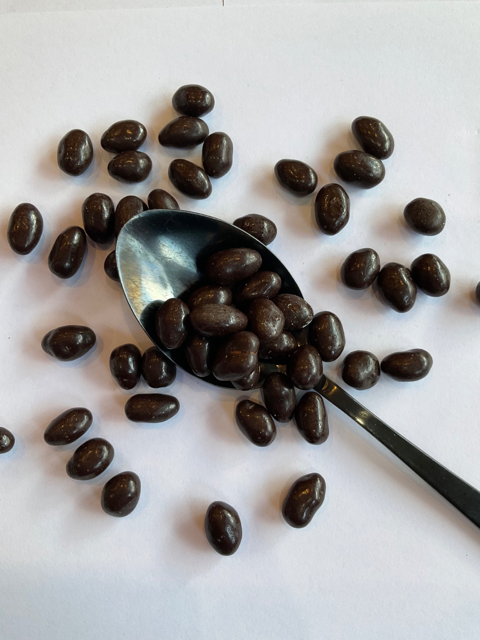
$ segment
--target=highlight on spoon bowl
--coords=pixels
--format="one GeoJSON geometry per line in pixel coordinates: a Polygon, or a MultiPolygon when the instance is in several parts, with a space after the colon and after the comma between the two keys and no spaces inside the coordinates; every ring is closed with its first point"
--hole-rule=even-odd
{"type": "MultiPolygon", "coordinates": [[[[208,257],[219,251],[230,248],[246,247],[257,250],[262,256],[262,269],[277,272],[282,279],[282,293],[290,293],[303,297],[301,291],[290,273],[278,258],[266,246],[246,232],[225,221],[203,214],[180,210],[150,210],[137,215],[125,224],[118,237],[116,248],[116,257],[120,281],[127,300],[137,320],[155,345],[178,366],[192,375],[182,349],[168,350],[161,344],[155,330],[155,317],[160,306],[168,299],[174,297],[183,297],[188,290],[195,288],[205,282],[203,267],[208,257]]],[[[231,382],[221,382],[211,375],[201,379],[217,386],[233,388],[231,382]]]]}

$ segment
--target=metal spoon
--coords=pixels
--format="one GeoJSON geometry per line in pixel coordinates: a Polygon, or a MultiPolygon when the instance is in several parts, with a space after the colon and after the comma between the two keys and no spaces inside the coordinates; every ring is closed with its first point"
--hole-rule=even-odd
{"type": "MultiPolygon", "coordinates": [[[[169,351],[161,345],[155,331],[155,314],[165,300],[179,296],[203,279],[202,267],[207,257],[218,251],[233,247],[247,247],[257,250],[262,256],[264,269],[277,272],[283,280],[282,292],[301,295],[301,291],[289,272],[276,256],[260,242],[242,230],[222,220],[192,212],[173,210],[155,210],[145,212],[131,219],[122,229],[117,242],[116,255],[121,284],[130,307],[143,329],[158,348],[187,373],[191,372],[181,349],[169,351]]],[[[378,418],[327,377],[324,376],[315,390],[345,413],[377,439],[476,525],[480,527],[480,492],[427,455],[378,418]]],[[[232,388],[231,383],[218,381],[212,376],[201,379],[212,385],[232,388]]],[[[283,369],[280,365],[263,363],[262,368],[264,374],[283,369]]]]}

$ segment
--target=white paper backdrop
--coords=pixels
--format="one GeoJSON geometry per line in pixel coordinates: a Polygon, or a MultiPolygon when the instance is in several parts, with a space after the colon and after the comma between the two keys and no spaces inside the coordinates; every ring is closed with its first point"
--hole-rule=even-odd
{"type": "MultiPolygon", "coordinates": [[[[411,386],[383,378],[373,390],[352,393],[400,432],[472,484],[480,487],[479,370],[480,312],[471,295],[480,276],[478,28],[480,13],[477,3],[429,5],[330,5],[293,8],[201,9],[11,15],[0,18],[0,67],[1,285],[0,345],[1,423],[17,434],[17,450],[0,458],[0,635],[2,640],[199,639],[376,639],[474,640],[480,622],[479,531],[339,412],[328,406],[331,436],[323,446],[311,447],[289,426],[280,426],[276,442],[264,451],[247,443],[232,420],[237,393],[217,390],[180,372],[171,390],[183,404],[178,417],[160,426],[128,424],[122,409],[129,394],[118,389],[107,368],[112,348],[130,340],[145,349],[149,344],[130,312],[117,285],[106,278],[102,266],[106,253],[90,244],[83,271],[71,281],[58,281],[49,271],[45,261],[55,236],[68,225],[81,223],[81,202],[93,191],[104,191],[117,200],[131,192],[145,197],[156,186],[172,191],[183,206],[230,220],[253,211],[272,217],[280,231],[272,248],[293,273],[315,310],[333,310],[344,322],[348,351],[364,348],[382,357],[393,351],[423,346],[433,354],[434,366],[428,378],[411,386]],[[339,236],[324,237],[314,225],[312,198],[294,200],[279,189],[273,178],[273,164],[282,157],[302,158],[318,171],[320,185],[336,179],[331,168],[335,154],[354,145],[348,128],[356,115],[379,116],[395,134],[396,148],[383,183],[372,191],[351,190],[351,222],[339,236]],[[229,175],[215,183],[213,197],[200,203],[177,194],[167,181],[168,162],[181,154],[160,148],[155,135],[173,116],[171,94],[187,81],[204,84],[214,92],[218,105],[206,118],[211,130],[228,131],[235,144],[235,164],[229,175]],[[419,254],[433,251],[445,261],[452,273],[452,291],[441,300],[419,295],[413,311],[402,316],[383,306],[373,293],[353,294],[339,283],[339,267],[347,254],[366,245],[376,248],[382,260],[409,263],[419,254]],[[43,430],[54,416],[72,406],[88,406],[94,414],[93,435],[108,438],[116,449],[115,461],[103,478],[79,484],[66,476],[64,466],[72,452],[50,449],[43,441],[43,430]],[[133,117],[147,124],[154,171],[146,183],[130,188],[110,180],[98,139],[111,122],[133,117]],[[290,529],[281,519],[280,504],[293,479],[316,469],[327,479],[327,499],[310,526],[303,530],[290,529]],[[221,558],[207,545],[202,528],[206,506],[217,498],[236,506],[244,525],[244,540],[235,557],[221,558]],[[61,365],[42,352],[39,341],[50,328],[73,322],[91,325],[99,337],[97,349],[82,361],[61,365]],[[46,230],[40,249],[27,259],[12,254],[5,237],[9,214],[20,201],[34,202],[45,216],[46,230]],[[102,486],[114,473],[134,469],[144,481],[141,502],[131,517],[119,521],[103,514],[99,502],[102,486]],[[71,127],[88,130],[97,150],[95,165],[84,178],[73,179],[60,172],[55,161],[57,142],[71,127]],[[445,207],[448,222],[442,235],[430,239],[410,233],[402,223],[403,206],[418,195],[433,198],[445,207]]],[[[327,370],[338,381],[341,363],[333,363],[327,370]]],[[[200,149],[185,154],[198,162],[200,149]]]]}

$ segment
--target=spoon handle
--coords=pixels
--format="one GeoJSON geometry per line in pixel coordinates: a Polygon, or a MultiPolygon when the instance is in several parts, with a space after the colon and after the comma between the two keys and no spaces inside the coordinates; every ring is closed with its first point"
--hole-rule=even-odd
{"type": "Polygon", "coordinates": [[[316,388],[319,393],[365,429],[414,471],[418,475],[460,511],[479,528],[480,526],[480,492],[447,469],[403,437],[367,409],[332,381],[325,376],[316,388]]]}

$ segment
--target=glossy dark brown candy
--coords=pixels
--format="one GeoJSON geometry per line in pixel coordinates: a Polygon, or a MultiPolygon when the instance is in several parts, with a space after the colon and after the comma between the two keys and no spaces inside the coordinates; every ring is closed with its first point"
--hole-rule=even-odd
{"type": "Polygon", "coordinates": [[[233,144],[231,139],[226,133],[220,132],[216,132],[209,135],[205,140],[202,149],[202,163],[205,170],[208,175],[213,178],[218,178],[222,177],[228,173],[232,166],[233,160],[233,144]]]}
{"type": "Polygon", "coordinates": [[[479,305],[480,303],[480,282],[479,282],[476,287],[475,292],[475,296],[478,303],[479,305]]]}
{"type": "Polygon", "coordinates": [[[185,347],[185,355],[188,363],[194,374],[199,377],[205,377],[211,374],[211,362],[213,355],[213,347],[211,339],[201,335],[195,334],[188,338],[185,347]]]}
{"type": "Polygon", "coordinates": [[[284,327],[285,321],[283,314],[277,306],[269,299],[260,298],[251,303],[248,310],[249,326],[251,330],[256,334],[260,341],[267,342],[276,339],[282,332],[284,327]]]}
{"type": "Polygon", "coordinates": [[[141,483],[140,479],[136,473],[127,471],[117,474],[106,483],[103,489],[101,497],[101,505],[103,510],[109,515],[116,517],[125,517],[132,513],[139,501],[141,490],[141,483]]]}
{"type": "Polygon", "coordinates": [[[41,214],[35,206],[29,203],[22,203],[17,206],[12,213],[9,222],[7,233],[8,242],[14,252],[21,255],[26,255],[32,252],[38,244],[41,238],[43,231],[43,219],[41,214]]]}
{"type": "Polygon", "coordinates": [[[450,287],[450,274],[449,270],[440,258],[433,254],[425,254],[420,256],[412,262],[411,269],[412,278],[419,289],[428,295],[435,297],[439,297],[445,295],[448,291],[450,287]]]}
{"type": "Polygon", "coordinates": [[[50,422],[44,433],[44,439],[46,443],[52,446],[57,446],[69,444],[76,441],[84,435],[92,425],[93,418],[92,414],[87,408],[75,407],[64,411],[50,422]]]}
{"type": "Polygon", "coordinates": [[[177,200],[166,191],[162,189],[156,189],[152,190],[148,196],[148,210],[158,209],[179,210],[180,208],[177,200]]]}
{"type": "Polygon", "coordinates": [[[119,153],[125,151],[134,151],[140,148],[146,139],[147,133],[145,126],[136,120],[123,120],[115,123],[108,128],[101,137],[101,146],[107,151],[114,153],[119,153]]]}
{"type": "Polygon", "coordinates": [[[295,387],[304,390],[308,390],[313,388],[319,383],[323,373],[323,366],[322,361],[318,352],[312,345],[301,345],[289,358],[287,364],[287,374],[295,387]]]}
{"type": "Polygon", "coordinates": [[[258,271],[262,264],[262,260],[261,256],[257,251],[247,248],[233,248],[218,252],[209,257],[205,265],[205,273],[209,279],[219,284],[225,285],[229,285],[248,278],[258,271]]]}
{"type": "Polygon", "coordinates": [[[158,136],[159,143],[163,146],[183,149],[187,149],[195,147],[204,142],[209,134],[209,129],[207,124],[202,120],[196,117],[186,116],[180,116],[169,123],[162,129],[158,136]]]}
{"type": "Polygon", "coordinates": [[[316,348],[321,358],[325,362],[333,362],[340,356],[344,349],[345,345],[345,337],[342,324],[338,317],[332,312],[324,311],[315,315],[312,320],[308,328],[308,342],[316,348]]]}
{"type": "Polygon", "coordinates": [[[125,412],[126,416],[130,421],[148,423],[160,423],[169,420],[178,413],[180,406],[178,399],[170,395],[162,394],[138,394],[129,398],[125,406],[125,412]]]}
{"type": "Polygon", "coordinates": [[[356,139],[364,151],[380,159],[385,159],[390,157],[394,150],[394,140],[392,135],[386,126],[379,120],[372,117],[362,116],[355,119],[352,124],[352,131],[356,139]]]}
{"type": "Polygon", "coordinates": [[[112,199],[107,195],[100,193],[94,193],[86,198],[82,206],[82,213],[84,228],[86,233],[93,241],[101,244],[109,242],[113,240],[115,223],[115,209],[112,199]]]}
{"type": "Polygon", "coordinates": [[[380,365],[378,360],[374,354],[366,351],[357,350],[348,354],[343,363],[342,377],[345,383],[359,390],[364,390],[372,388],[378,382],[380,375],[380,365]]]}
{"type": "Polygon", "coordinates": [[[365,189],[373,188],[382,182],[385,176],[385,169],[382,161],[369,154],[362,151],[353,150],[340,153],[336,157],[334,161],[334,169],[337,174],[343,181],[365,189]]]}
{"type": "Polygon", "coordinates": [[[277,235],[277,227],[270,219],[258,214],[249,214],[235,220],[233,224],[239,228],[245,231],[257,239],[265,245],[271,244],[277,235]]]}
{"type": "Polygon", "coordinates": [[[75,176],[83,174],[89,167],[93,160],[94,154],[92,142],[87,133],[78,129],[74,129],[69,132],[63,137],[58,146],[57,153],[57,161],[61,170],[70,175],[75,176]]]}
{"type": "Polygon", "coordinates": [[[273,442],[276,436],[276,427],[272,418],[265,408],[261,405],[246,399],[238,403],[236,407],[236,419],[241,432],[254,444],[261,447],[267,446],[273,442]]]}
{"type": "Polygon", "coordinates": [[[296,427],[305,440],[311,444],[317,445],[323,443],[328,438],[329,432],[328,418],[322,397],[317,393],[310,391],[303,395],[297,405],[295,412],[296,427]]]}
{"type": "Polygon", "coordinates": [[[108,254],[104,262],[104,270],[107,276],[111,279],[118,282],[120,281],[120,279],[116,259],[116,255],[115,250],[108,254]]]}
{"type": "Polygon", "coordinates": [[[205,285],[193,292],[188,299],[187,305],[191,311],[195,308],[207,304],[219,304],[230,305],[232,301],[232,293],[231,289],[225,286],[219,286],[205,285]]]}
{"type": "Polygon", "coordinates": [[[285,374],[279,372],[275,372],[268,375],[262,388],[264,402],[267,410],[274,419],[280,422],[287,422],[291,420],[294,414],[296,406],[296,394],[292,383],[285,374]]]}
{"type": "Polygon", "coordinates": [[[168,386],[172,384],[176,377],[176,365],[163,354],[160,351],[157,347],[152,346],[143,353],[141,366],[142,368],[142,375],[148,386],[154,388],[160,388],[168,386]]]}
{"type": "Polygon", "coordinates": [[[206,199],[212,194],[212,187],[208,176],[202,168],[187,160],[183,159],[176,159],[171,162],[168,171],[169,178],[173,185],[182,193],[194,199],[206,199]]]}
{"type": "Polygon", "coordinates": [[[334,235],[338,233],[345,227],[349,220],[350,214],[350,200],[348,195],[341,185],[330,183],[321,188],[318,193],[315,200],[315,214],[317,223],[320,229],[327,235],[334,235]]]}
{"type": "Polygon", "coordinates": [[[325,497],[326,486],[324,478],[319,473],[311,473],[301,477],[294,482],[289,491],[284,501],[282,509],[282,513],[285,520],[289,525],[295,528],[303,528],[309,524],[323,502],[325,497]]]}
{"type": "Polygon", "coordinates": [[[280,294],[273,299],[273,301],[280,309],[283,313],[285,318],[285,330],[291,331],[305,328],[311,321],[313,317],[313,311],[310,305],[302,298],[293,294],[280,294]]]}
{"type": "Polygon", "coordinates": [[[110,176],[119,181],[125,183],[138,183],[147,179],[152,169],[152,161],[148,155],[139,151],[124,151],[113,158],[109,163],[107,169],[110,176]]]}
{"type": "Polygon", "coordinates": [[[186,339],[188,330],[187,322],[189,310],[186,304],[181,300],[177,298],[170,298],[164,302],[158,310],[155,322],[156,332],[162,343],[168,349],[175,349],[181,346],[186,339]]]}
{"type": "Polygon", "coordinates": [[[214,96],[210,91],[201,85],[192,84],[180,87],[173,95],[172,102],[174,109],[178,112],[184,115],[196,117],[200,117],[212,111],[215,104],[214,96]]]}
{"type": "Polygon", "coordinates": [[[239,379],[232,382],[233,387],[238,390],[251,390],[257,388],[261,386],[260,380],[260,376],[261,372],[260,366],[256,366],[250,373],[243,377],[239,379]]]}
{"type": "Polygon", "coordinates": [[[57,238],[50,252],[48,259],[48,265],[51,272],[58,277],[62,279],[67,279],[73,277],[81,267],[87,248],[86,234],[82,228],[77,226],[71,226],[62,232],[57,238]]]}
{"type": "Polygon", "coordinates": [[[214,358],[212,368],[213,375],[219,380],[224,381],[235,381],[243,378],[258,366],[258,357],[259,341],[256,335],[249,331],[240,331],[229,338],[218,350],[214,358]]]}
{"type": "Polygon", "coordinates": [[[15,444],[15,438],[13,434],[7,429],[3,427],[0,427],[0,454],[5,454],[12,450],[15,444]]]}
{"type": "Polygon", "coordinates": [[[405,206],[404,213],[404,217],[407,224],[412,230],[423,235],[432,236],[439,234],[444,229],[446,222],[446,216],[442,207],[435,201],[425,198],[416,198],[405,206]]]}
{"type": "Polygon", "coordinates": [[[111,352],[109,364],[112,375],[121,388],[128,390],[133,389],[137,384],[140,378],[141,372],[142,358],[141,353],[137,346],[132,344],[125,344],[116,348],[111,352]]]}
{"type": "Polygon", "coordinates": [[[66,465],[66,469],[67,473],[71,478],[79,480],[89,480],[97,477],[105,471],[111,463],[114,457],[114,448],[110,443],[102,438],[94,438],[85,442],[78,447],[66,465]]]}
{"type": "Polygon", "coordinates": [[[118,203],[115,212],[115,235],[118,236],[124,225],[132,218],[146,210],[147,210],[147,206],[143,200],[134,195],[124,196],[118,203]]]}
{"type": "Polygon", "coordinates": [[[316,188],[318,179],[315,171],[309,165],[297,160],[287,159],[283,159],[276,163],[274,170],[275,175],[280,185],[292,194],[299,197],[306,196],[312,193],[316,188]]]}
{"type": "Polygon", "coordinates": [[[229,305],[219,304],[206,304],[194,308],[190,315],[190,321],[193,329],[202,335],[209,337],[217,337],[229,335],[243,330],[247,327],[248,321],[247,316],[235,307],[229,305]]]}
{"type": "Polygon", "coordinates": [[[394,353],[389,355],[382,360],[381,366],[381,370],[386,374],[398,381],[417,381],[427,376],[430,371],[433,364],[432,356],[426,351],[422,349],[413,349],[408,351],[394,353]]]}
{"type": "Polygon", "coordinates": [[[75,325],[65,325],[57,328],[48,332],[44,337],[41,344],[43,350],[48,354],[57,359],[64,361],[72,361],[81,357],[90,351],[94,346],[96,342],[96,337],[94,332],[89,328],[85,326],[75,325]]]}
{"type": "Polygon", "coordinates": [[[347,257],[342,266],[341,275],[343,283],[349,288],[357,290],[362,290],[368,288],[376,279],[380,270],[380,260],[378,254],[375,250],[368,248],[364,248],[352,253],[347,257]]]}
{"type": "Polygon", "coordinates": [[[415,303],[417,290],[409,269],[398,263],[388,263],[380,271],[378,277],[378,282],[379,290],[385,303],[392,307],[396,311],[402,313],[409,311],[415,303]]]}
{"type": "Polygon", "coordinates": [[[272,341],[262,343],[259,352],[259,358],[262,360],[273,360],[278,363],[285,363],[290,355],[297,349],[297,341],[291,333],[283,331],[279,337],[272,341]]]}
{"type": "Polygon", "coordinates": [[[240,288],[236,295],[236,304],[245,304],[257,299],[263,298],[270,299],[275,297],[279,292],[282,285],[282,281],[279,275],[273,272],[267,271],[260,271],[251,276],[240,288]]]}
{"type": "Polygon", "coordinates": [[[233,507],[224,502],[219,501],[211,503],[207,510],[205,518],[205,532],[208,541],[215,551],[224,556],[230,556],[236,552],[242,540],[242,527],[239,515],[233,507]]]}

